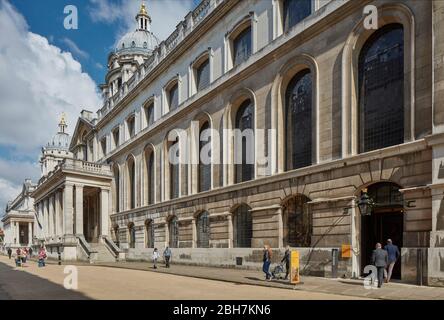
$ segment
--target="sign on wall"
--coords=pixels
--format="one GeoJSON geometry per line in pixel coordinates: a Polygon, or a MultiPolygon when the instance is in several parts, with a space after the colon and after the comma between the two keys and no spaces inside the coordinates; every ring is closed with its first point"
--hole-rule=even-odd
{"type": "Polygon", "coordinates": [[[341,248],[341,257],[344,258],[351,258],[352,256],[352,249],[351,245],[345,244],[343,244],[341,248]]]}
{"type": "Polygon", "coordinates": [[[298,251],[291,251],[291,255],[290,266],[291,266],[290,273],[290,281],[292,284],[296,284],[300,282],[300,277],[299,273],[300,265],[299,260],[300,260],[298,251]]]}

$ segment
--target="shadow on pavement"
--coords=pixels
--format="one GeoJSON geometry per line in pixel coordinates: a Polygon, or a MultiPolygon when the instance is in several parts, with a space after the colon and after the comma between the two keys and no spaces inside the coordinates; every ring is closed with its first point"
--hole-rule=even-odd
{"type": "Polygon", "coordinates": [[[56,284],[47,280],[24,271],[27,269],[14,268],[4,263],[0,262],[0,300],[89,300],[90,298],[76,291],[66,289],[61,285],[56,284]]]}

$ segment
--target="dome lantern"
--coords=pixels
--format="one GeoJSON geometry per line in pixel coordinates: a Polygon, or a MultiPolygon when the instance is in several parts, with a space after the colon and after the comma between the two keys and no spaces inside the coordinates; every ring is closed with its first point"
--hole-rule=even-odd
{"type": "Polygon", "coordinates": [[[151,19],[151,17],[149,16],[144,2],[142,2],[140,10],[136,17],[136,19],[138,23],[138,28],[139,30],[150,31],[151,19]]]}

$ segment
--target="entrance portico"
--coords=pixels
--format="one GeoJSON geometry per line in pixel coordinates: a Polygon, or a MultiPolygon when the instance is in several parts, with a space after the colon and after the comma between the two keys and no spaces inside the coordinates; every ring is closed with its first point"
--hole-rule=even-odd
{"type": "Polygon", "coordinates": [[[53,173],[43,179],[34,193],[38,221],[41,226],[36,234],[40,242],[48,247],[54,247],[58,250],[62,249],[62,258],[66,260],[79,259],[90,256],[89,243],[100,243],[103,238],[108,236],[109,232],[110,201],[109,194],[112,177],[110,166],[94,164],[79,160],[65,159],[53,173]]]}

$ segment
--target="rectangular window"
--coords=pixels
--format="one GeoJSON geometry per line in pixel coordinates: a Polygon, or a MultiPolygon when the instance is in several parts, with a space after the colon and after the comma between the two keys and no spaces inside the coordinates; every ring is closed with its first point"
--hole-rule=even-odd
{"type": "Polygon", "coordinates": [[[284,31],[287,31],[310,15],[311,15],[312,11],[312,0],[283,0],[283,21],[284,31]]]}
{"type": "Polygon", "coordinates": [[[155,104],[151,103],[145,107],[145,111],[147,126],[150,127],[154,122],[154,105],[155,104]]]}
{"type": "Polygon", "coordinates": [[[179,104],[178,87],[178,85],[176,82],[168,91],[168,100],[169,110],[171,111],[176,110],[179,104]]]}
{"type": "Polygon", "coordinates": [[[197,91],[199,91],[207,87],[210,83],[210,68],[209,59],[207,59],[196,68],[196,87],[197,91]]]}
{"type": "Polygon", "coordinates": [[[119,145],[119,136],[120,132],[118,128],[116,129],[112,132],[114,147],[115,148],[117,148],[119,145]]]}
{"type": "Polygon", "coordinates": [[[135,133],[135,118],[136,117],[132,116],[127,120],[128,132],[130,138],[134,137],[135,133]]]}
{"type": "Polygon", "coordinates": [[[236,66],[247,60],[251,54],[252,43],[251,30],[251,26],[249,26],[238,35],[233,41],[233,66],[236,66]]]}
{"type": "Polygon", "coordinates": [[[100,141],[102,156],[103,158],[106,154],[106,139],[105,137],[100,140],[100,141]]]}

